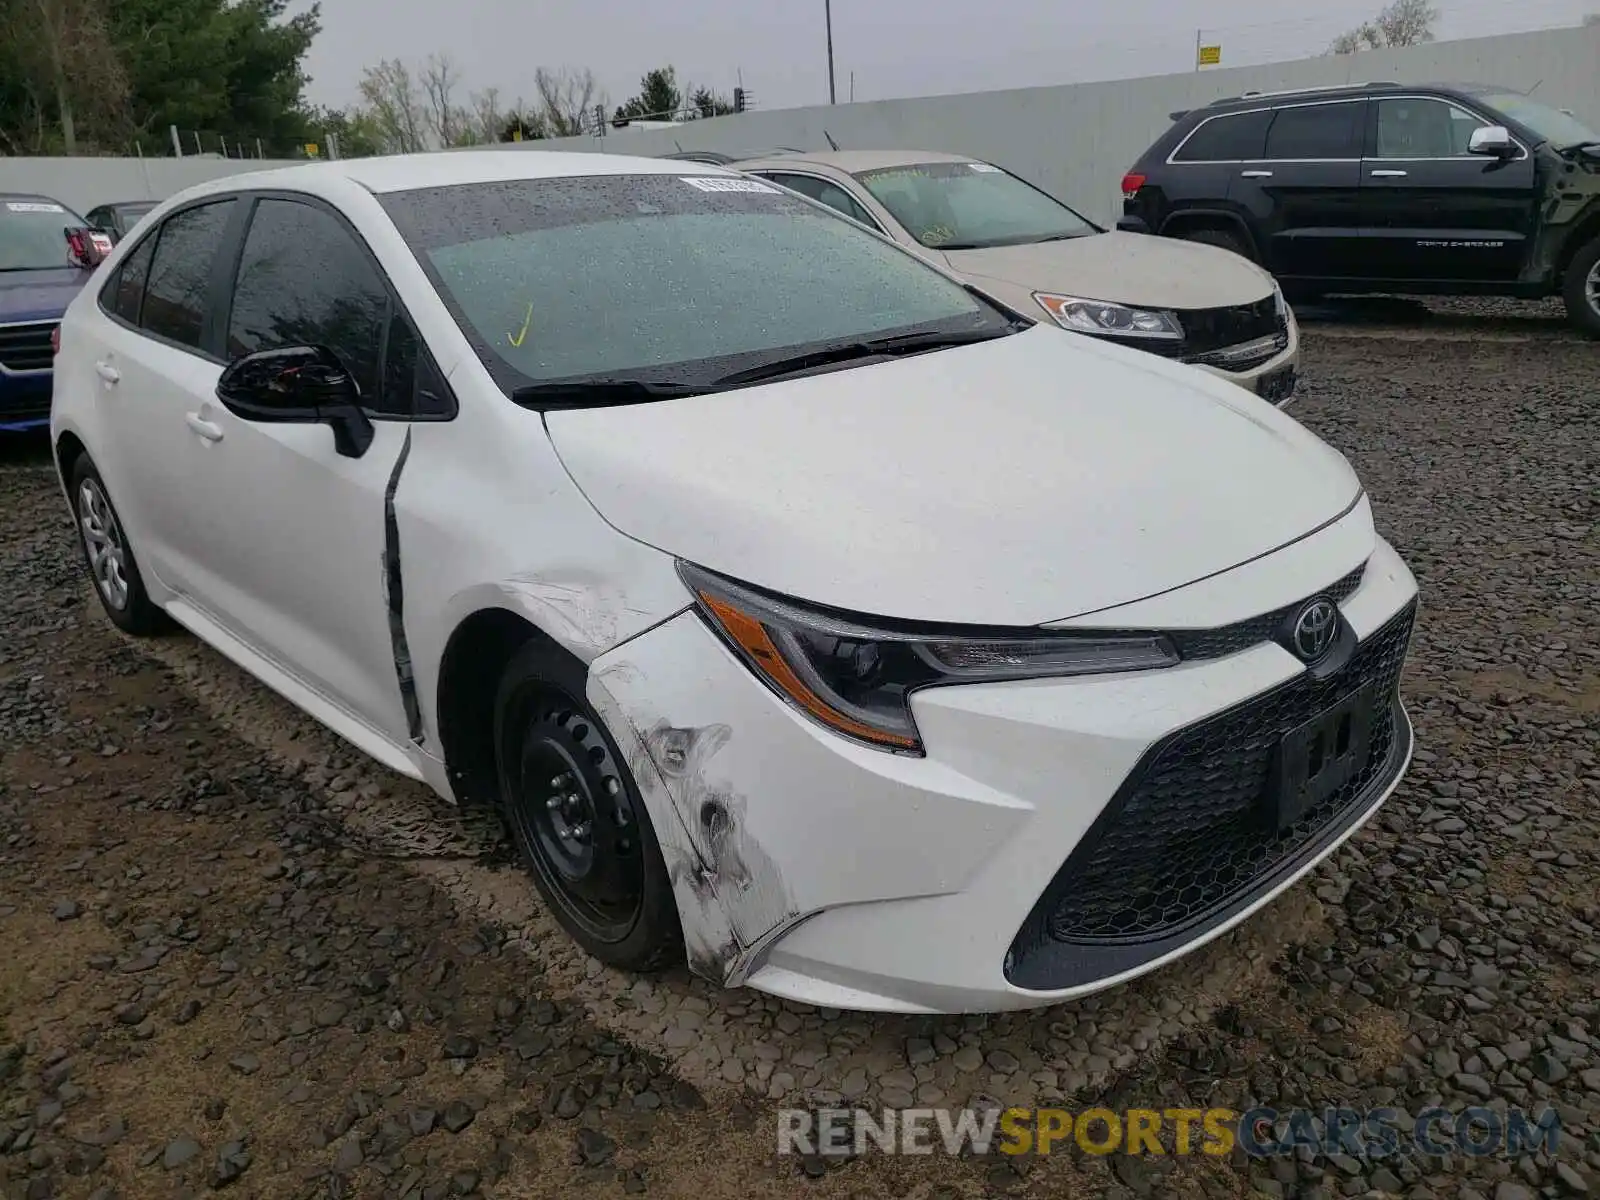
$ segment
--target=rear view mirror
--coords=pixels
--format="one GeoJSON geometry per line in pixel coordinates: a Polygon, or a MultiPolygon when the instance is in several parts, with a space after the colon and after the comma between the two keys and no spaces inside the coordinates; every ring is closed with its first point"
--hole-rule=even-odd
{"type": "Polygon", "coordinates": [[[1470,154],[1497,157],[1508,157],[1515,153],[1515,145],[1506,126],[1484,126],[1474,130],[1470,136],[1468,150],[1470,154]]]}
{"type": "Polygon", "coordinates": [[[343,456],[355,458],[363,456],[374,440],[374,427],[361,407],[359,387],[335,354],[325,347],[304,345],[261,350],[235,359],[223,372],[217,383],[217,398],[229,409],[245,419],[268,422],[324,423],[333,430],[336,451],[343,456]]]}

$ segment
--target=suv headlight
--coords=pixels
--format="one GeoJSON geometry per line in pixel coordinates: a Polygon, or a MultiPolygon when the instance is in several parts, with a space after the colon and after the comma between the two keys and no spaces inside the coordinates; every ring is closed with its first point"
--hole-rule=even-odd
{"type": "Polygon", "coordinates": [[[1168,639],[1157,634],[1111,635],[1028,629],[938,629],[836,613],[769,596],[688,563],[678,563],[679,573],[696,598],[702,616],[758,678],[787,702],[834,732],[880,749],[920,753],[922,746],[910,709],[910,693],[929,686],[1144,670],[1175,665],[1180,657],[1168,639]]]}
{"type": "Polygon", "coordinates": [[[1174,313],[1164,310],[1147,310],[1117,303],[1075,296],[1036,292],[1033,299],[1063,328],[1092,335],[1132,338],[1180,339],[1185,335],[1174,313]]]}

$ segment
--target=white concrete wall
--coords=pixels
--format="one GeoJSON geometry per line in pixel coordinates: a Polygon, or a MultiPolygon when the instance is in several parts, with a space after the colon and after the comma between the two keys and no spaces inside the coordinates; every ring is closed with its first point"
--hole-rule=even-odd
{"type": "Polygon", "coordinates": [[[140,199],[164,200],[183,188],[232,174],[294,164],[288,161],[196,157],[180,158],[52,157],[0,157],[0,192],[28,192],[46,195],[82,214],[103,203],[140,199]]]}
{"type": "MultiPolygon", "coordinates": [[[[681,148],[743,153],[781,146],[825,150],[825,129],[845,148],[943,149],[994,161],[1062,196],[1096,220],[1112,224],[1120,211],[1120,176],[1168,124],[1168,113],[1239,92],[1387,79],[1410,83],[1444,80],[1491,83],[1527,91],[1600,127],[1600,24],[1284,63],[1105,82],[770,111],[688,122],[668,130],[611,130],[605,135],[508,144],[501,148],[512,153],[557,149],[657,155],[681,148]]],[[[197,181],[288,163],[228,159],[0,158],[0,190],[42,192],[82,211],[109,200],[163,198],[197,181]]]]}
{"type": "Polygon", "coordinates": [[[1482,82],[1522,90],[1600,127],[1600,25],[1487,38],[1268,65],[1074,85],[769,111],[685,123],[672,131],[608,131],[606,136],[519,143],[515,150],[578,149],[657,155],[681,148],[741,153],[773,148],[826,149],[825,129],[845,148],[945,150],[994,161],[1059,195],[1094,219],[1111,224],[1120,213],[1120,179],[1136,158],[1169,124],[1168,113],[1241,92],[1377,80],[1482,82]]]}

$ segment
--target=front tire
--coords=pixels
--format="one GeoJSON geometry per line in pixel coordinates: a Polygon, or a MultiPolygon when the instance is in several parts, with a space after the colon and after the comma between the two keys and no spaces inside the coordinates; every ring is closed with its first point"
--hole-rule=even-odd
{"type": "Polygon", "coordinates": [[[525,644],[506,667],[498,690],[495,713],[495,742],[502,813],[521,856],[549,910],[567,933],[588,953],[613,967],[634,972],[654,972],[684,960],[683,936],[669,875],[649,816],[632,775],[605,726],[583,698],[586,672],[581,663],[537,638],[525,644]]]}
{"type": "Polygon", "coordinates": [[[1568,266],[1563,284],[1563,298],[1570,318],[1576,326],[1592,336],[1600,337],[1600,236],[1579,249],[1568,266]]]}
{"type": "Polygon", "coordinates": [[[170,623],[164,612],[149,599],[136,559],[102,478],[86,454],[77,457],[69,476],[69,487],[81,550],[95,590],[108,617],[123,631],[134,636],[152,636],[168,628],[170,623]]]}

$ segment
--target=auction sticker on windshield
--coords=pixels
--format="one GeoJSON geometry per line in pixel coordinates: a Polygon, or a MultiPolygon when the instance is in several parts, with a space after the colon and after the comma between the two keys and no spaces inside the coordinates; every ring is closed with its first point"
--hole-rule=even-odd
{"type": "Polygon", "coordinates": [[[971,170],[976,172],[991,173],[999,173],[1001,169],[988,163],[975,162],[971,162],[967,164],[971,170]]]}
{"type": "Polygon", "coordinates": [[[45,202],[6,202],[6,209],[11,212],[24,213],[64,213],[65,209],[57,204],[45,202]]]}
{"type": "Polygon", "coordinates": [[[706,192],[736,192],[782,194],[779,188],[753,179],[702,177],[683,177],[684,182],[706,192]]]}

